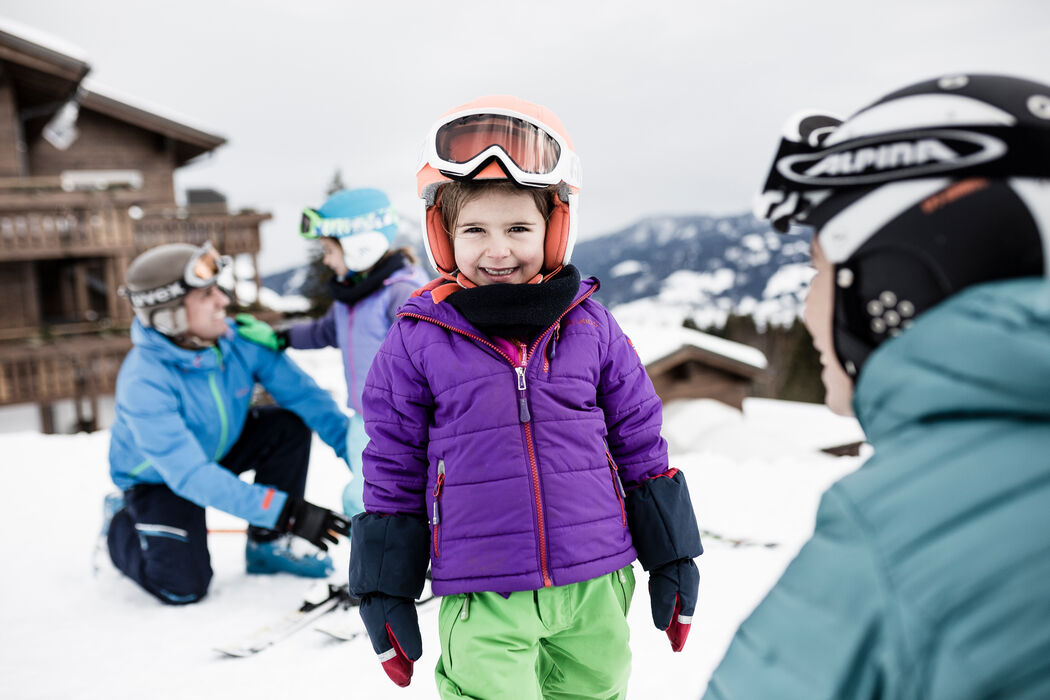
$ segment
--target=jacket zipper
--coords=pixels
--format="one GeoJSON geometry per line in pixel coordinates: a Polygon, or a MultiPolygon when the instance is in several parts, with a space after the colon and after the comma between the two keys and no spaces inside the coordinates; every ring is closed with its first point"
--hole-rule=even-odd
{"type": "Polygon", "coordinates": [[[627,527],[627,521],[625,509],[625,503],[626,493],[621,480],[619,476],[618,469],[610,453],[607,449],[605,454],[611,471],[615,491],[620,507],[622,519],[622,526],[627,527]]]}
{"type": "Polygon", "coordinates": [[[440,511],[440,497],[445,478],[445,465],[443,459],[439,459],[437,468],[438,470],[438,478],[433,493],[433,514],[432,518],[433,532],[433,545],[435,558],[440,558],[438,546],[439,537],[440,511]]]}
{"type": "MultiPolygon", "coordinates": [[[[525,371],[534,351],[552,328],[557,328],[563,317],[589,297],[594,291],[593,286],[561,314],[547,330],[540,334],[529,349],[520,358],[520,365],[515,363],[502,349],[485,339],[456,327],[421,314],[402,312],[397,316],[426,321],[469,338],[490,348],[507,360],[517,375],[517,386],[519,393],[519,420],[523,425],[530,466],[538,527],[541,571],[544,587],[552,587],[553,583],[548,564],[546,532],[539,478],[538,468],[531,431],[531,416],[528,410],[525,371]]],[[[520,350],[526,350],[525,345],[521,343],[520,350]]],[[[439,471],[439,482],[443,482],[439,471]]],[[[435,528],[435,546],[436,544],[436,526],[435,528]]]]}
{"type": "Polygon", "coordinates": [[[543,370],[545,374],[550,371],[550,363],[554,358],[558,341],[560,336],[560,325],[555,327],[553,336],[550,340],[544,353],[544,359],[543,370]]]}

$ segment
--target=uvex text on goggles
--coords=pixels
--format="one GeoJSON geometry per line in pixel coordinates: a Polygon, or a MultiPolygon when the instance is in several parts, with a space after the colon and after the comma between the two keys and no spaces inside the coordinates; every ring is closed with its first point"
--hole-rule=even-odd
{"type": "Polygon", "coordinates": [[[539,121],[511,110],[488,108],[452,113],[434,126],[426,141],[424,160],[449,178],[469,180],[491,163],[496,161],[509,178],[521,185],[542,187],[563,182],[573,187],[580,186],[580,167],[578,157],[562,136],[539,121]]]}
{"type": "Polygon", "coordinates": [[[312,208],[303,208],[299,234],[306,239],[314,239],[322,237],[343,238],[363,233],[377,231],[397,222],[397,217],[392,206],[355,217],[344,217],[326,218],[312,208]]]}

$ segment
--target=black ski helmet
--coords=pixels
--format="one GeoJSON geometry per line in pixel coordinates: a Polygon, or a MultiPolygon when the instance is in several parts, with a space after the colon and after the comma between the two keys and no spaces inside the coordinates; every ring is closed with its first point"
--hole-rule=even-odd
{"type": "Polygon", "coordinates": [[[954,75],[918,83],[889,94],[844,121],[822,114],[801,114],[790,120],[762,192],[756,199],[755,214],[784,232],[791,223],[812,226],[835,272],[834,339],[836,355],[849,375],[855,378],[869,355],[878,345],[910,326],[915,317],[962,289],[989,280],[1046,275],[1050,266],[1050,171],[1050,85],[999,75],[954,75]]]}

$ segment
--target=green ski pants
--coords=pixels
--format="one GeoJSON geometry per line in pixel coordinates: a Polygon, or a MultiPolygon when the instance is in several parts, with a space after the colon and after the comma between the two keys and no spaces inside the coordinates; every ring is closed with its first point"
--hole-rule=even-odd
{"type": "Polygon", "coordinates": [[[440,610],[441,655],[435,671],[439,694],[446,700],[455,698],[532,700],[607,699],[625,698],[631,666],[627,613],[636,583],[631,566],[591,580],[563,586],[511,593],[507,599],[494,591],[444,596],[440,610]]]}

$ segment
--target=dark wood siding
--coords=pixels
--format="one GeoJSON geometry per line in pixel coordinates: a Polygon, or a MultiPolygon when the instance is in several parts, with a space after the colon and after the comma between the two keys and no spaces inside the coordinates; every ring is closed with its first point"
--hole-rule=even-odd
{"type": "Polygon", "coordinates": [[[145,209],[173,208],[175,204],[173,175],[175,167],[173,144],[165,137],[82,108],[77,121],[79,137],[66,151],[58,150],[41,138],[35,139],[29,147],[28,158],[30,173],[35,176],[58,175],[67,170],[138,170],[143,176],[143,185],[140,195],[145,209]]]}

